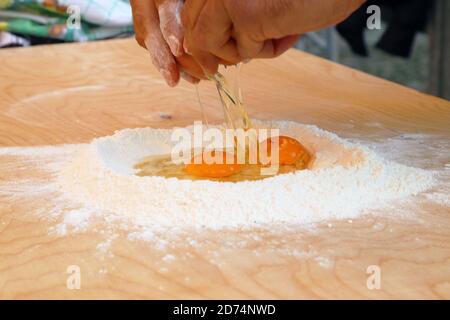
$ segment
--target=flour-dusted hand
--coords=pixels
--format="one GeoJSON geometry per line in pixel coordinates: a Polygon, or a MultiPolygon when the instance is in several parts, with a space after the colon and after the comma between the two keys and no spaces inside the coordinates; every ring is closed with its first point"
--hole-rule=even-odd
{"type": "Polygon", "coordinates": [[[136,37],[137,42],[149,51],[153,63],[169,85],[174,87],[178,82],[181,75],[186,80],[192,83],[197,83],[199,78],[204,78],[202,70],[197,64],[193,58],[186,55],[183,49],[183,45],[184,33],[180,18],[180,12],[183,5],[183,0],[131,0],[136,37]]]}
{"type": "Polygon", "coordinates": [[[236,63],[249,59],[260,58],[272,58],[281,54],[291,47],[298,39],[298,35],[338,23],[344,19],[360,6],[366,0],[257,0],[253,1],[231,0],[186,0],[181,15],[185,30],[184,46],[186,51],[190,53],[208,74],[214,74],[217,70],[221,60],[236,63]]]}

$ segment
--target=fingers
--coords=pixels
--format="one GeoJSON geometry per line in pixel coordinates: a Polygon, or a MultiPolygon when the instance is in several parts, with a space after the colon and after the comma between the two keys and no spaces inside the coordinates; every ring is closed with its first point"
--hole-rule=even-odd
{"type": "Polygon", "coordinates": [[[150,10],[150,1],[134,0],[130,0],[131,8],[132,6],[133,19],[135,34],[136,39],[140,46],[145,47],[145,40],[147,33],[147,28],[148,26],[147,19],[148,21],[147,14],[150,10]]]}
{"type": "Polygon", "coordinates": [[[207,0],[185,0],[183,8],[181,13],[181,17],[182,23],[185,28],[189,30],[193,29],[203,9],[206,4],[207,0]]]}
{"type": "Polygon", "coordinates": [[[219,45],[214,48],[211,49],[211,51],[215,56],[219,58],[221,64],[235,65],[243,60],[241,55],[240,55],[236,41],[232,38],[230,37],[227,42],[223,45],[221,46],[219,45]]]}
{"type": "Polygon", "coordinates": [[[148,37],[145,42],[146,47],[147,47],[154,65],[162,75],[169,86],[174,87],[178,83],[180,75],[178,67],[176,62],[168,46],[158,28],[157,31],[153,31],[148,37]]]}
{"type": "Polygon", "coordinates": [[[206,35],[200,33],[200,39],[198,36],[197,22],[202,12],[207,4],[207,0],[186,0],[181,14],[182,22],[185,28],[185,37],[183,46],[185,51],[190,55],[194,57],[195,61],[202,67],[203,71],[206,75],[212,75],[216,73],[218,68],[218,59],[211,54],[204,51],[204,46],[206,35]]]}
{"type": "MultiPolygon", "coordinates": [[[[219,63],[235,64],[244,61],[257,58],[274,58],[288,50],[298,39],[297,35],[286,35],[283,22],[286,15],[295,17],[295,10],[291,10],[296,2],[286,2],[286,5],[282,5],[277,2],[276,7],[280,13],[276,15],[260,3],[252,2],[229,2],[222,0],[186,0],[181,14],[182,22],[185,28],[184,48],[187,53],[191,54],[209,76],[217,71],[219,63]]],[[[298,21],[291,19],[293,23],[288,24],[290,28],[298,21]]]]}
{"type": "MultiPolygon", "coordinates": [[[[253,25],[249,25],[243,19],[237,27],[234,22],[228,14],[228,10],[224,6],[223,1],[219,0],[186,0],[181,13],[181,19],[185,28],[185,32],[183,45],[185,52],[189,53],[202,68],[205,74],[209,76],[213,75],[217,72],[219,63],[235,64],[245,60],[260,58],[273,58],[278,56],[288,50],[298,39],[298,35],[291,35],[283,37],[279,39],[269,39],[265,38],[258,33],[264,27],[257,28],[253,25]]],[[[245,18],[246,15],[239,14],[241,18],[245,18]]],[[[265,23],[263,20],[258,23],[265,23]]]]}
{"type": "Polygon", "coordinates": [[[265,41],[256,41],[252,39],[248,36],[244,34],[237,34],[235,36],[237,44],[237,50],[241,59],[243,60],[252,59],[264,54],[268,54],[269,48],[265,46],[265,41]]]}
{"type": "Polygon", "coordinates": [[[181,77],[190,83],[195,84],[205,77],[203,70],[193,58],[185,54],[183,47],[184,30],[181,23],[180,12],[183,5],[183,0],[131,0],[136,35],[136,39],[140,45],[149,51],[152,61],[155,66],[165,79],[169,86],[175,86],[181,77]]]}
{"type": "Polygon", "coordinates": [[[186,0],[181,15],[182,21],[185,28],[185,33],[184,48],[186,52],[192,55],[207,75],[213,75],[217,72],[219,63],[223,61],[230,63],[236,63],[240,61],[235,42],[231,38],[231,30],[232,23],[225,10],[222,5],[222,1],[190,0],[186,0]]]}
{"type": "Polygon", "coordinates": [[[180,67],[180,69],[185,71],[185,72],[198,79],[206,79],[205,75],[202,68],[201,67],[194,59],[194,58],[187,54],[183,54],[182,56],[176,57],[176,59],[180,67]]]}
{"type": "Polygon", "coordinates": [[[297,34],[292,36],[287,36],[283,38],[279,39],[272,39],[260,42],[251,40],[242,40],[238,41],[238,50],[241,57],[243,61],[251,59],[258,59],[256,58],[264,59],[273,58],[277,57],[285,52],[293,46],[298,40],[299,36],[297,34]]]}
{"type": "Polygon", "coordinates": [[[300,35],[290,35],[283,38],[273,40],[274,50],[274,57],[278,57],[279,56],[294,46],[294,44],[298,42],[300,35]]]}
{"type": "Polygon", "coordinates": [[[264,41],[263,45],[259,53],[256,54],[253,58],[267,59],[272,58],[278,57],[292,47],[298,40],[300,36],[298,35],[292,35],[277,39],[272,39],[264,41]]]}
{"type": "Polygon", "coordinates": [[[184,53],[183,46],[184,32],[180,17],[181,9],[183,5],[183,0],[155,0],[156,5],[158,9],[159,18],[160,22],[160,28],[163,36],[170,48],[173,55],[177,57],[184,53]]]}
{"type": "Polygon", "coordinates": [[[198,84],[200,81],[200,79],[194,77],[185,71],[183,70],[181,70],[180,73],[181,77],[186,81],[192,84],[198,84]]]}
{"type": "Polygon", "coordinates": [[[183,6],[183,0],[155,0],[159,15],[160,23],[160,28],[164,38],[169,46],[173,55],[174,55],[179,66],[180,72],[180,76],[189,83],[196,84],[200,82],[200,79],[206,79],[202,69],[194,59],[186,54],[183,47],[184,33],[184,28],[181,22],[181,10],[183,6]]]}
{"type": "Polygon", "coordinates": [[[213,55],[207,52],[198,50],[190,50],[189,53],[194,59],[198,65],[200,65],[203,74],[207,77],[211,76],[217,73],[219,65],[220,60],[216,57],[213,55]]]}
{"type": "Polygon", "coordinates": [[[149,52],[154,65],[163,76],[169,86],[175,86],[178,82],[180,77],[178,67],[169,47],[164,38],[161,31],[159,18],[156,6],[153,1],[147,1],[135,0],[138,10],[135,15],[138,19],[138,23],[145,37],[143,41],[144,46],[149,52]]]}

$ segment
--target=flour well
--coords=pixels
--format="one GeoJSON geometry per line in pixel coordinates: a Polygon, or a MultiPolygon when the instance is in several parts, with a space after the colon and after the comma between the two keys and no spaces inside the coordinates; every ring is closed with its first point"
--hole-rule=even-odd
{"type": "Polygon", "coordinates": [[[100,211],[111,213],[135,224],[145,226],[147,230],[154,229],[206,228],[211,229],[236,228],[247,228],[280,224],[298,225],[337,219],[351,219],[363,214],[365,210],[383,206],[391,201],[420,193],[433,185],[433,175],[428,171],[409,167],[385,160],[367,148],[346,141],[333,134],[314,127],[291,122],[254,122],[255,126],[281,129],[279,134],[292,136],[302,142],[316,157],[311,169],[273,177],[264,180],[234,183],[180,180],[173,178],[135,176],[133,165],[146,156],[170,153],[172,145],[170,139],[172,130],[147,128],[122,130],[109,137],[95,139],[91,144],[82,146],[71,161],[64,164],[59,171],[57,181],[59,188],[67,198],[100,211]]]}

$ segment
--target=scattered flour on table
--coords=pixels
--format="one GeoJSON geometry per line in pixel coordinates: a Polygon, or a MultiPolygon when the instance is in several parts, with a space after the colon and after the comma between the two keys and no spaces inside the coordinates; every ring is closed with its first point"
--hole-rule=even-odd
{"type": "Polygon", "coordinates": [[[410,167],[386,160],[366,147],[346,141],[333,134],[312,126],[280,121],[276,122],[256,122],[256,126],[279,128],[281,134],[295,137],[316,155],[311,170],[304,170],[256,181],[247,181],[235,183],[180,180],[173,178],[136,176],[132,166],[148,155],[170,153],[172,129],[161,129],[143,128],[122,130],[111,136],[94,139],[91,144],[81,147],[71,160],[64,164],[58,174],[57,183],[64,196],[71,200],[99,211],[108,212],[149,230],[196,228],[218,229],[227,228],[251,228],[257,226],[280,224],[302,225],[331,220],[356,218],[366,210],[386,205],[390,201],[417,194],[430,188],[434,184],[433,174],[429,171],[410,167]]]}

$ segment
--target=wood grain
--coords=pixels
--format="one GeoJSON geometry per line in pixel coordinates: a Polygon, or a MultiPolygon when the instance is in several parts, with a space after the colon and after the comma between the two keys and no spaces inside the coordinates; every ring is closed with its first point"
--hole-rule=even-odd
{"type": "MultiPolygon", "coordinates": [[[[355,221],[329,221],[312,229],[298,226],[282,233],[275,230],[204,232],[174,239],[164,248],[158,248],[142,241],[131,241],[120,233],[103,256],[96,247],[105,241],[101,223],[94,228],[62,237],[48,233],[59,221],[46,218],[52,209],[49,195],[30,197],[13,193],[24,178],[44,184],[49,174],[28,157],[5,152],[8,147],[85,143],[96,137],[110,134],[118,129],[133,127],[168,127],[191,124],[202,116],[194,87],[184,83],[174,89],[169,89],[151,66],[149,57],[131,39],[84,44],[47,46],[24,49],[9,49],[0,51],[0,234],[0,298],[67,298],[153,298],[307,298],[403,298],[450,299],[450,208],[422,196],[382,211],[373,211],[355,221]],[[81,270],[81,290],[69,290],[66,285],[68,265],[78,265],[81,270]],[[382,278],[380,290],[368,290],[366,268],[371,265],[380,266],[382,278]]],[[[439,171],[443,180],[439,192],[448,199],[450,152],[450,103],[297,51],[291,51],[278,59],[252,62],[244,67],[242,77],[243,90],[251,117],[265,119],[285,119],[314,124],[345,137],[375,147],[387,157],[406,164],[439,171]]],[[[211,83],[202,83],[199,88],[209,121],[221,121],[222,113],[216,93],[211,83]]]]}

